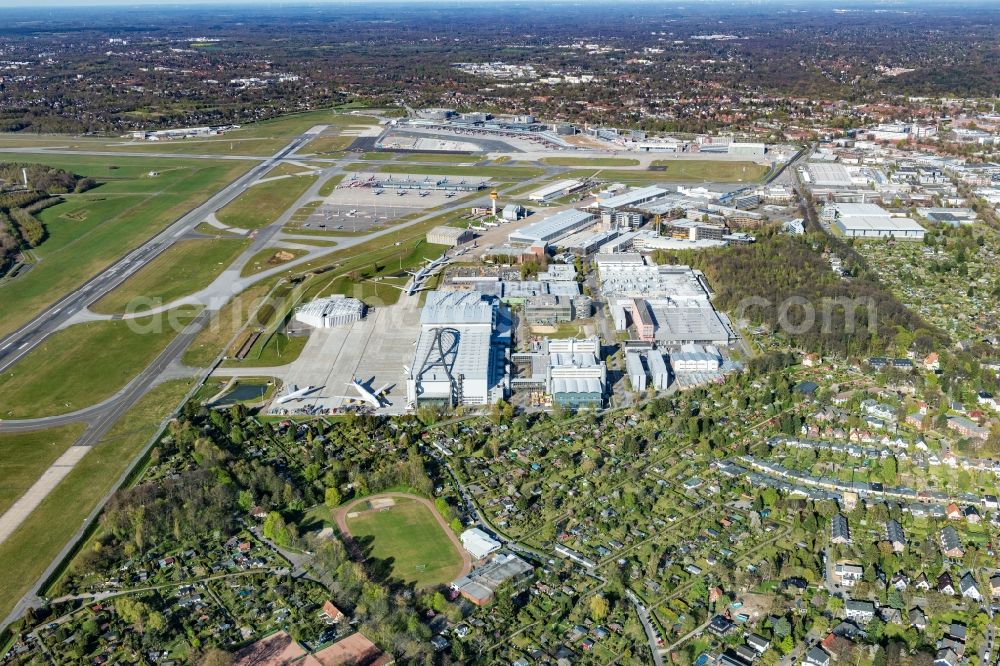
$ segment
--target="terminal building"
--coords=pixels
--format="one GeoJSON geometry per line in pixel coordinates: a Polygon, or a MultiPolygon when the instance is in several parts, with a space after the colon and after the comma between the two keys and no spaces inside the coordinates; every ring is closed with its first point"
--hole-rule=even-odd
{"type": "Polygon", "coordinates": [[[366,311],[366,306],[361,300],[335,295],[329,297],[316,299],[299,307],[295,313],[294,318],[301,323],[317,328],[329,328],[349,325],[362,319],[366,311]]]}
{"type": "Polygon", "coordinates": [[[484,405],[497,402],[506,396],[509,388],[506,363],[511,340],[511,321],[509,313],[499,300],[476,291],[430,291],[421,314],[420,327],[412,364],[407,371],[407,399],[410,406],[436,405],[447,407],[484,405]]]}

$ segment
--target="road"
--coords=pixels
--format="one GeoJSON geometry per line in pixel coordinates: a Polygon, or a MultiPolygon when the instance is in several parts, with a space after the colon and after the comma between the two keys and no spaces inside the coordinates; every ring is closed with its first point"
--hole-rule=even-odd
{"type": "Polygon", "coordinates": [[[238,196],[243,190],[287,157],[293,154],[314,137],[313,132],[298,136],[271,157],[265,159],[177,221],[58,301],[15,332],[0,340],[0,373],[4,372],[54,332],[62,327],[73,317],[104,296],[191,231],[209,215],[216,212],[238,196]]]}
{"type": "MultiPolygon", "coordinates": [[[[656,631],[653,625],[648,611],[637,596],[633,593],[631,589],[626,589],[626,595],[633,605],[636,611],[645,632],[652,657],[653,663],[657,666],[663,666],[663,659],[659,645],[656,631]]],[[[707,624],[702,627],[699,627],[696,631],[703,629],[707,624]]]]}
{"type": "MultiPolygon", "coordinates": [[[[281,240],[281,228],[298,206],[299,201],[273,224],[257,231],[252,244],[217,280],[196,295],[168,304],[163,308],[174,307],[182,302],[194,302],[208,305],[156,358],[153,362],[115,395],[101,403],[70,414],[24,421],[0,422],[0,431],[19,432],[82,421],[88,426],[75,445],[91,448],[104,437],[116,421],[160,380],[167,369],[173,366],[214,312],[235,292],[274,273],[365,242],[379,236],[394,236],[408,227],[451,210],[480,203],[486,199],[478,198],[474,201],[463,200],[440,209],[428,212],[404,223],[357,237],[338,238],[336,247],[318,248],[304,257],[246,279],[240,276],[241,265],[259,249],[281,240]]],[[[54,332],[83,316],[92,317],[89,307],[178,241],[189,236],[199,224],[226,205],[283,160],[295,159],[295,154],[323,128],[319,126],[301,135],[270,157],[229,156],[233,159],[254,159],[257,164],[200,205],[42,312],[30,322],[0,341],[0,372],[4,372],[54,332]]],[[[107,497],[94,510],[74,537],[2,624],[6,624],[40,601],[37,595],[41,585],[67,555],[106,501],[107,497]]],[[[0,516],[0,542],[25,519],[34,507],[25,504],[0,516]]],[[[467,506],[480,523],[498,533],[479,512],[475,503],[455,477],[467,506]]],[[[340,164],[335,162],[300,201],[313,195],[325,180],[342,170],[340,164]]],[[[509,539],[508,548],[538,558],[548,558],[546,554],[509,539]]],[[[539,180],[564,172],[566,168],[545,166],[543,174],[531,180],[539,180]]],[[[57,148],[19,152],[60,152],[57,148]]],[[[35,506],[46,496],[45,491],[34,500],[35,506]]],[[[124,153],[112,153],[117,156],[128,156],[124,153]]],[[[201,156],[183,155],[188,159],[201,156]]],[[[219,156],[205,155],[211,160],[219,156]]],[[[143,157],[156,156],[144,153],[143,157]]]]}

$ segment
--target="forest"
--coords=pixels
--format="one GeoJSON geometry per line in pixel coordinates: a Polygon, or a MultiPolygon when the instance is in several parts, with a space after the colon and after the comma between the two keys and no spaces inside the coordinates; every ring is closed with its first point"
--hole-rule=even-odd
{"type": "Polygon", "coordinates": [[[884,353],[892,347],[899,330],[913,331],[916,350],[926,353],[938,347],[945,338],[906,307],[867,270],[859,256],[846,245],[819,233],[804,238],[769,232],[759,235],[756,243],[700,252],[656,253],[653,258],[665,263],[687,263],[704,272],[715,294],[715,305],[732,315],[786,336],[792,346],[808,352],[832,353],[855,358],[866,355],[884,353]],[[836,252],[844,261],[851,277],[840,277],[831,270],[828,258],[830,252],[836,252]]]}
{"type": "Polygon", "coordinates": [[[0,278],[14,265],[21,252],[38,247],[48,235],[44,225],[34,214],[63,200],[56,195],[72,192],[83,192],[95,186],[93,179],[81,177],[66,171],[38,164],[0,163],[0,278]],[[23,180],[26,176],[28,184],[26,189],[23,180]]]}

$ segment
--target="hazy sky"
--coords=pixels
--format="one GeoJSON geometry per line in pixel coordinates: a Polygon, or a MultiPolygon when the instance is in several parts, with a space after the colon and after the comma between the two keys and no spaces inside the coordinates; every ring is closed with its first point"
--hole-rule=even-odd
{"type": "MultiPolygon", "coordinates": [[[[305,4],[379,4],[385,2],[439,3],[484,2],[495,3],[499,0],[28,0],[0,0],[0,8],[14,8],[23,9],[74,6],[78,7],[95,6],[138,6],[167,8],[171,6],[197,4],[206,5],[231,4],[261,4],[275,6],[305,4]]],[[[991,4],[993,0],[798,0],[811,5],[819,3],[835,6],[839,4],[847,6],[869,5],[873,7],[890,8],[894,6],[930,4],[938,5],[991,4]]],[[[733,4],[767,4],[772,1],[778,4],[790,4],[797,0],[672,0],[678,3],[685,2],[693,2],[733,4]]],[[[597,2],[607,4],[616,0],[555,0],[559,2],[597,2]]],[[[646,0],[650,5],[665,0],[646,0]]]]}

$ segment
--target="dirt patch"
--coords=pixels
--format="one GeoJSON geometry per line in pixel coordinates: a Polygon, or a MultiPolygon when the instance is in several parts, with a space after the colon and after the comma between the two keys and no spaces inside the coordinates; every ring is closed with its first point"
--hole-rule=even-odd
{"type": "Polygon", "coordinates": [[[388,497],[383,497],[379,498],[374,498],[370,500],[369,505],[372,510],[380,510],[394,506],[396,502],[394,498],[388,497]]]}

